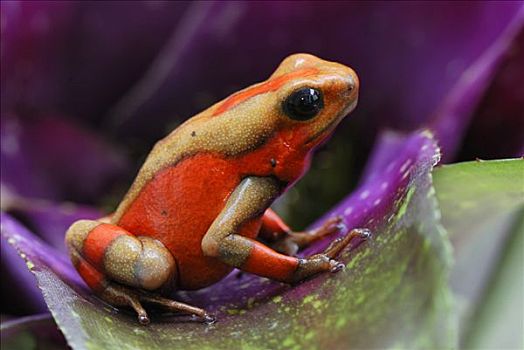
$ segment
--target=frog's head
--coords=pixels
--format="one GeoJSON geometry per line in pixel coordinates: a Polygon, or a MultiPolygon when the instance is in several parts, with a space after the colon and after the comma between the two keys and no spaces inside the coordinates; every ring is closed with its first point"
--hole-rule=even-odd
{"type": "Polygon", "coordinates": [[[275,92],[275,97],[279,115],[280,125],[279,129],[293,135],[295,142],[310,147],[314,147],[328,137],[342,119],[355,108],[358,100],[359,81],[355,72],[350,68],[338,63],[326,61],[309,54],[295,54],[286,58],[272,75],[270,81],[286,80],[275,92]]]}
{"type": "MultiPolygon", "coordinates": [[[[289,150],[308,152],[328,137],[342,119],[356,107],[358,96],[358,77],[353,70],[341,64],[326,61],[309,54],[295,54],[286,58],[266,81],[251,86],[234,94],[219,102],[203,113],[201,117],[206,122],[199,124],[206,130],[196,131],[207,142],[213,139],[213,147],[229,154],[243,153],[247,150],[256,148],[271,139],[277,144],[287,145],[289,150]]],[[[189,126],[194,131],[199,118],[189,126]]]]}

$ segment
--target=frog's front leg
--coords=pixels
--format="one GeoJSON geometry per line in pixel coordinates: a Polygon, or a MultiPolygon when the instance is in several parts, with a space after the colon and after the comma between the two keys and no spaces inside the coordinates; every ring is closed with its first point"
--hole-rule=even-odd
{"type": "Polygon", "coordinates": [[[289,283],[296,282],[315,274],[326,271],[336,272],[345,266],[334,259],[343,248],[347,246],[351,239],[356,236],[367,237],[367,232],[353,231],[340,239],[334,241],[323,253],[314,255],[305,259],[301,259],[281,254],[273,250],[260,242],[239,235],[242,225],[261,216],[280,192],[279,184],[274,178],[264,177],[248,177],[242,181],[229,198],[223,211],[215,220],[207,232],[202,242],[202,249],[205,255],[215,257],[228,264],[250,273],[289,283]]]}
{"type": "Polygon", "coordinates": [[[263,241],[268,243],[271,248],[281,253],[292,256],[296,255],[298,251],[303,249],[313,243],[327,236],[338,232],[345,229],[342,217],[338,216],[332,217],[327,220],[319,227],[311,230],[299,232],[292,231],[276,213],[269,207],[262,217],[262,224],[259,236],[263,241]]]}
{"type": "Polygon", "coordinates": [[[162,289],[172,287],[176,278],[176,262],[167,248],[160,241],[144,236],[135,236],[121,227],[99,221],[81,220],[74,223],[68,230],[66,234],[66,241],[73,264],[88,286],[100,297],[107,302],[115,306],[130,306],[137,312],[139,322],[143,324],[149,323],[149,318],[141,302],[158,304],[172,311],[176,311],[199,316],[208,323],[215,319],[207,314],[205,310],[162,297],[156,294],[162,289]]]}

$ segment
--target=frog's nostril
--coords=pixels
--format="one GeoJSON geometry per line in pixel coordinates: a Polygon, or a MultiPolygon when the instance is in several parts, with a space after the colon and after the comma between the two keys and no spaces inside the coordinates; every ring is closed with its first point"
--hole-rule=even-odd
{"type": "Polygon", "coordinates": [[[356,89],[355,79],[350,75],[348,79],[348,83],[347,84],[349,93],[350,92],[351,92],[356,89]]]}
{"type": "Polygon", "coordinates": [[[356,88],[355,84],[353,82],[349,82],[347,85],[347,90],[346,90],[349,95],[353,95],[354,91],[355,93],[356,88]]]}

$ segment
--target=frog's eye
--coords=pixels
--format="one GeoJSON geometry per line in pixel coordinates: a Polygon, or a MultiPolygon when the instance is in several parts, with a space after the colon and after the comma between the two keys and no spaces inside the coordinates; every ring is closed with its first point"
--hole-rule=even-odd
{"type": "Polygon", "coordinates": [[[323,98],[321,92],[317,89],[306,87],[295,91],[288,97],[287,97],[283,103],[283,109],[286,115],[295,120],[303,121],[311,119],[316,116],[323,107],[323,98]]]}

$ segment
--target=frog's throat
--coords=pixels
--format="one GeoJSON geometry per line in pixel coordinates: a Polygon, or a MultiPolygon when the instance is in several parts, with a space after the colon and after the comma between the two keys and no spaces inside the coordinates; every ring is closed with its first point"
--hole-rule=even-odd
{"type": "Polygon", "coordinates": [[[358,101],[356,99],[347,107],[328,123],[322,128],[315,133],[306,140],[305,145],[315,147],[321,144],[330,137],[333,132],[338,124],[350,113],[355,109],[358,101]]]}

